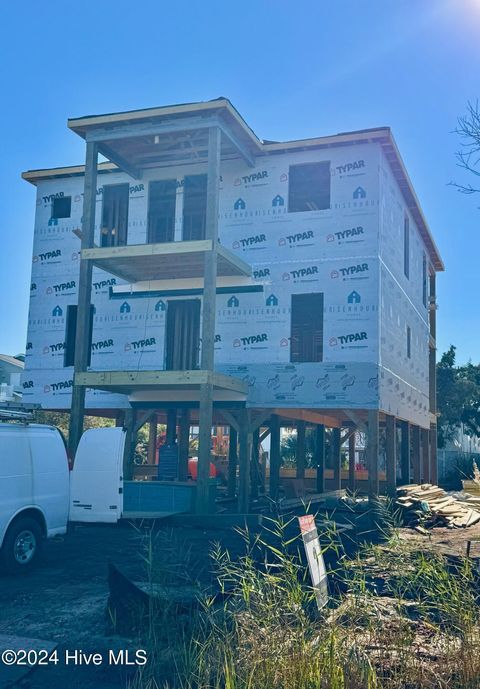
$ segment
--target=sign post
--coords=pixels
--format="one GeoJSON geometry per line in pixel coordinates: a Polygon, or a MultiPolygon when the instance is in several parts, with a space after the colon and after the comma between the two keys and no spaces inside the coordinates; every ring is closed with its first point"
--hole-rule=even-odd
{"type": "Polygon", "coordinates": [[[305,515],[298,518],[302,537],[307,557],[310,574],[318,609],[321,610],[328,603],[328,589],[327,574],[320,546],[314,515],[305,515]]]}

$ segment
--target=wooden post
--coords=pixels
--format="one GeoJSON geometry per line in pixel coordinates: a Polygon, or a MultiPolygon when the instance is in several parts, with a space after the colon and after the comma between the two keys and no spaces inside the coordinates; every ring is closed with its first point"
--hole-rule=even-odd
{"type": "Polygon", "coordinates": [[[420,430],[419,426],[415,425],[412,428],[412,453],[413,475],[413,481],[415,484],[419,484],[421,479],[420,474],[421,451],[420,442],[420,430]]]}
{"type": "Polygon", "coordinates": [[[296,479],[303,479],[305,475],[306,453],[306,426],[305,421],[297,421],[296,427],[297,429],[296,461],[296,479]]]}
{"type": "Polygon", "coordinates": [[[348,487],[352,493],[355,489],[355,449],[356,432],[357,431],[353,430],[349,437],[348,453],[349,457],[348,487]]]}
{"type": "Polygon", "coordinates": [[[401,424],[401,474],[402,482],[405,486],[410,483],[410,423],[404,420],[401,424]]]}
{"type": "Polygon", "coordinates": [[[378,410],[368,410],[368,427],[367,450],[368,484],[368,492],[369,498],[379,495],[379,415],[378,410]]]}
{"type": "Polygon", "coordinates": [[[243,514],[248,513],[250,501],[250,462],[252,450],[252,445],[253,435],[250,428],[247,410],[242,410],[239,419],[239,479],[238,502],[238,513],[243,514]]]}
{"type": "Polygon", "coordinates": [[[341,428],[333,428],[332,431],[333,455],[333,490],[337,490],[341,489],[341,428]]]}
{"type": "Polygon", "coordinates": [[[187,481],[188,477],[189,440],[190,438],[190,409],[182,409],[179,421],[179,445],[178,450],[179,454],[178,477],[179,481],[187,481]]]}
{"type": "Polygon", "coordinates": [[[172,445],[176,442],[177,431],[176,427],[177,423],[177,410],[169,408],[167,411],[166,436],[166,445],[172,445]]]}
{"type": "Polygon", "coordinates": [[[437,450],[437,428],[436,424],[431,424],[430,429],[430,482],[435,485],[438,483],[438,473],[437,450]]]}
{"type": "Polygon", "coordinates": [[[236,481],[238,457],[237,452],[237,446],[238,438],[236,429],[230,424],[228,459],[228,497],[234,497],[236,493],[236,481]]]}
{"type": "Polygon", "coordinates": [[[253,432],[252,439],[251,470],[251,495],[252,499],[257,499],[259,494],[260,472],[259,454],[260,434],[260,429],[258,428],[253,432]]]}
{"type": "MultiPolygon", "coordinates": [[[[214,354],[217,264],[218,221],[221,138],[221,130],[217,127],[209,128],[207,178],[206,239],[211,240],[212,244],[211,250],[205,251],[204,266],[204,285],[203,290],[201,343],[201,370],[214,371],[214,354]]],[[[213,419],[213,385],[210,381],[201,386],[200,393],[198,472],[197,487],[197,513],[207,513],[209,509],[209,470],[211,455],[211,431],[213,419]]]]}
{"type": "Polygon", "coordinates": [[[387,494],[392,498],[396,497],[396,468],[397,464],[396,449],[396,420],[394,416],[390,415],[386,415],[386,472],[387,494]]]}
{"type": "Polygon", "coordinates": [[[125,411],[124,427],[126,431],[123,467],[123,476],[124,480],[132,480],[133,476],[134,452],[136,444],[135,423],[135,411],[130,408],[125,411]]]}
{"type": "Polygon", "coordinates": [[[149,432],[148,445],[147,458],[148,464],[153,465],[157,463],[156,441],[157,439],[157,418],[155,414],[153,421],[152,419],[149,423],[149,432]]]}
{"type": "Polygon", "coordinates": [[[316,490],[319,494],[325,492],[325,425],[319,424],[316,428],[316,441],[315,445],[316,449],[315,463],[316,467],[316,490]]]}
{"type": "Polygon", "coordinates": [[[421,463],[421,483],[430,483],[430,454],[429,439],[430,433],[428,429],[421,429],[422,462],[421,463]]]}
{"type": "MultiPolygon", "coordinates": [[[[74,363],[74,374],[87,370],[90,357],[92,269],[93,265],[91,261],[80,258],[75,346],[74,363]]],[[[87,142],[86,151],[83,206],[81,249],[88,249],[94,246],[98,151],[97,143],[87,142]]],[[[83,432],[85,409],[85,386],[73,385],[69,426],[69,447],[70,455],[73,461],[77,447],[83,432]]]]}
{"type": "Polygon", "coordinates": [[[269,488],[270,498],[273,500],[277,500],[279,491],[281,455],[280,452],[280,426],[279,417],[276,415],[272,415],[270,422],[270,465],[269,488]]]}
{"type": "Polygon", "coordinates": [[[115,426],[118,427],[122,427],[124,426],[125,412],[122,410],[117,410],[115,417],[115,426]]]}

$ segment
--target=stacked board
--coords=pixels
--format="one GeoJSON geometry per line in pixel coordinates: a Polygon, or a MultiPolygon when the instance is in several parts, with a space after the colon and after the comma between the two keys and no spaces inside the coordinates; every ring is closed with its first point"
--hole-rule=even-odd
{"type": "Polygon", "coordinates": [[[401,507],[405,514],[405,521],[414,526],[420,525],[425,526],[442,526],[462,528],[470,527],[480,521],[480,503],[476,509],[466,501],[460,501],[449,495],[440,487],[429,484],[415,485],[406,485],[397,488],[397,506],[401,507]]]}

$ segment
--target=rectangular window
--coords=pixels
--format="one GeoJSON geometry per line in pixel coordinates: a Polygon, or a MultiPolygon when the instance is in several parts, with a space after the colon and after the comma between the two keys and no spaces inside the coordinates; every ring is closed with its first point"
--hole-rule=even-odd
{"type": "Polygon", "coordinates": [[[154,181],[149,183],[148,214],[148,243],[155,243],[170,242],[174,241],[175,214],[176,200],[176,193],[177,183],[175,178],[171,180],[154,181]]]}
{"type": "Polygon", "coordinates": [[[319,163],[310,163],[290,166],[289,171],[289,187],[288,212],[300,212],[321,210],[330,208],[330,186],[331,182],[330,167],[330,162],[321,162],[319,163]]]}
{"type": "Polygon", "coordinates": [[[407,327],[407,336],[406,340],[407,350],[407,358],[411,359],[411,329],[408,325],[407,327]]]}
{"type": "Polygon", "coordinates": [[[124,245],[127,243],[128,219],[129,191],[129,183],[124,184],[108,185],[103,186],[103,199],[101,233],[100,244],[103,247],[108,247],[124,245]]]}
{"type": "Polygon", "coordinates": [[[291,309],[291,336],[290,359],[291,363],[306,362],[321,362],[323,358],[323,318],[324,300],[323,293],[315,293],[311,294],[292,294],[291,309]]]}
{"type": "Polygon", "coordinates": [[[407,278],[409,278],[410,266],[410,234],[409,219],[406,215],[404,218],[404,273],[407,278]]]}
{"type": "Polygon", "coordinates": [[[427,306],[427,258],[425,253],[423,253],[422,270],[422,300],[425,307],[427,306]]]}
{"type": "Polygon", "coordinates": [[[184,241],[195,240],[200,240],[205,238],[206,226],[207,185],[207,175],[193,175],[185,177],[184,184],[183,217],[183,233],[182,237],[184,241]]]}
{"type": "Polygon", "coordinates": [[[64,196],[62,197],[58,197],[53,199],[52,206],[52,211],[51,218],[54,219],[71,218],[71,196],[64,196]]]}
{"type": "MultiPolygon", "coordinates": [[[[64,366],[66,367],[74,365],[77,323],[77,315],[78,309],[77,305],[67,305],[66,328],[65,338],[64,361],[64,366]]],[[[91,351],[93,324],[94,308],[92,304],[90,307],[90,324],[88,336],[88,359],[87,366],[90,366],[91,360],[91,351]]]]}

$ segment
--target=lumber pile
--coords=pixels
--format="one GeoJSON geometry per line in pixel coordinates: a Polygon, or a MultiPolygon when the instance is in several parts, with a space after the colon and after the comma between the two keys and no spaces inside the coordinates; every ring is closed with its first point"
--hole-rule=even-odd
{"type": "Polygon", "coordinates": [[[471,504],[467,497],[464,501],[447,494],[441,487],[429,484],[421,485],[407,485],[398,487],[396,505],[402,509],[405,523],[421,532],[426,529],[438,526],[445,526],[451,528],[467,528],[480,521],[480,502],[471,504]]]}

